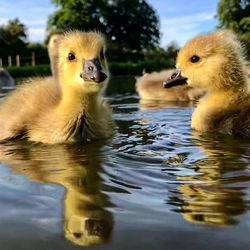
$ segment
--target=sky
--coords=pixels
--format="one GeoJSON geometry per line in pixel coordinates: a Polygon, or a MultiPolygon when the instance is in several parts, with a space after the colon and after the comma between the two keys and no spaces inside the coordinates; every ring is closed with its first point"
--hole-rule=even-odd
{"type": "MultiPolygon", "coordinates": [[[[218,24],[218,20],[214,18],[219,0],[193,0],[189,1],[185,0],[146,0],[156,11],[160,20],[160,26],[161,38],[160,45],[165,48],[174,40],[180,46],[182,46],[191,38],[198,34],[213,31],[218,24]]],[[[44,42],[46,35],[46,24],[48,16],[54,12],[55,7],[50,0],[1,0],[0,9],[0,25],[5,25],[9,19],[17,18],[28,28],[28,41],[35,42],[44,42]]]]}

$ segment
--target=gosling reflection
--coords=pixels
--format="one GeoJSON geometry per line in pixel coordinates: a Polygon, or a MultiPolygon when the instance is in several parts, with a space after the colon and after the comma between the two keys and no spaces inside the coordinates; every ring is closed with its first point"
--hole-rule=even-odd
{"type": "Polygon", "coordinates": [[[237,216],[241,215],[248,210],[247,200],[243,197],[247,192],[247,183],[250,179],[247,175],[247,170],[246,169],[249,164],[247,157],[244,160],[244,155],[249,157],[250,153],[249,149],[244,142],[228,137],[202,139],[196,136],[197,142],[201,150],[206,153],[206,158],[195,163],[192,167],[195,171],[195,175],[189,176],[179,176],[178,179],[184,182],[189,182],[178,186],[182,196],[180,201],[181,205],[179,210],[187,221],[194,223],[215,225],[219,226],[234,225],[239,223],[237,216]]]}
{"type": "MultiPolygon", "coordinates": [[[[175,175],[178,182],[177,190],[170,190],[170,195],[168,203],[173,204],[177,207],[177,212],[182,214],[183,218],[191,223],[218,226],[228,226],[240,223],[240,216],[247,212],[249,204],[246,196],[249,185],[247,183],[250,179],[249,174],[247,169],[250,165],[250,154],[249,141],[244,141],[230,136],[218,135],[212,135],[202,136],[197,132],[193,132],[193,141],[190,145],[196,144],[199,148],[201,152],[205,153],[204,157],[198,156],[199,160],[194,162],[190,164],[193,151],[193,146],[190,147],[187,141],[187,150],[184,149],[185,145],[180,144],[180,150],[174,146],[172,153],[184,150],[185,152],[180,153],[175,157],[168,157],[167,164],[171,168],[170,172],[171,177],[175,175]],[[180,168],[186,168],[187,171],[179,171],[180,168]]],[[[136,131],[137,136],[144,139],[143,143],[148,145],[150,141],[154,141],[159,140],[160,131],[156,132],[150,122],[150,118],[139,120],[140,127],[136,131]]],[[[170,106],[171,103],[165,103],[154,101],[144,101],[139,103],[141,104],[140,110],[161,110],[166,105],[170,106]]],[[[141,150],[140,154],[144,156],[158,156],[158,152],[154,155],[154,150],[144,152],[141,150]]],[[[166,137],[169,127],[167,126],[165,132],[163,129],[163,135],[166,137]]],[[[171,122],[166,119],[164,123],[171,126],[171,122]]],[[[194,105],[191,103],[182,103],[183,106],[188,105],[194,105]]],[[[178,103],[172,102],[172,105],[178,106],[178,103]]],[[[164,138],[166,144],[169,142],[164,138]]],[[[170,139],[170,144],[174,141],[170,139]]],[[[175,120],[176,128],[178,125],[175,120]]]]}
{"type": "Polygon", "coordinates": [[[198,102],[194,101],[170,101],[158,100],[154,100],[140,99],[139,102],[140,106],[140,110],[142,111],[151,110],[160,110],[166,107],[167,106],[172,107],[170,106],[187,107],[192,107],[198,102]]]}
{"type": "Polygon", "coordinates": [[[108,196],[104,194],[100,191],[102,181],[99,174],[102,170],[100,160],[100,148],[102,145],[95,142],[83,146],[79,145],[66,144],[49,146],[45,145],[34,145],[25,143],[5,144],[0,144],[0,159],[8,165],[15,174],[25,174],[31,180],[48,183],[55,183],[64,186],[66,190],[64,196],[64,234],[67,239],[76,244],[82,246],[104,244],[110,240],[113,224],[113,218],[111,213],[104,208],[112,206],[108,196]]]}

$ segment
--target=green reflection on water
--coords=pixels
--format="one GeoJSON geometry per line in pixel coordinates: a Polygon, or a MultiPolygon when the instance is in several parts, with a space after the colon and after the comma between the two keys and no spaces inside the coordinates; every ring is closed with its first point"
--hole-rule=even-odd
{"type": "Polygon", "coordinates": [[[128,93],[135,93],[135,84],[136,78],[133,76],[111,76],[106,91],[106,95],[111,96],[109,95],[128,93]]]}

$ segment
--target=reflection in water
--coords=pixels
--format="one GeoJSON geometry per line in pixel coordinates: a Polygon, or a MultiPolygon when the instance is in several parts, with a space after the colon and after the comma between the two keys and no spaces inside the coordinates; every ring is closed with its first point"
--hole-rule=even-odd
{"type": "MultiPolygon", "coordinates": [[[[174,211],[181,213],[186,220],[193,223],[216,225],[229,225],[238,224],[239,222],[236,216],[240,215],[248,211],[248,203],[244,196],[247,192],[248,187],[246,183],[250,180],[250,176],[246,174],[249,163],[250,150],[246,141],[228,136],[220,135],[208,135],[205,137],[197,133],[193,132],[193,139],[190,135],[190,139],[185,141],[185,137],[182,137],[178,146],[170,152],[178,151],[178,147],[183,148],[182,152],[165,160],[168,166],[162,171],[170,173],[174,168],[179,172],[175,174],[178,185],[177,190],[171,190],[171,194],[167,203],[177,206],[174,211]],[[199,150],[206,155],[200,159],[193,159],[189,156],[193,153],[193,146],[198,146],[199,150]]],[[[137,131],[138,137],[142,133],[145,140],[153,140],[152,133],[149,129],[145,129],[145,125],[152,128],[149,120],[144,119],[140,121],[143,128],[137,131]]],[[[164,108],[164,103],[154,103],[142,103],[141,111],[159,110],[164,108]]],[[[148,156],[148,149],[142,156],[148,156]]],[[[171,149],[170,144],[167,149],[171,149]]],[[[174,106],[173,102],[170,106],[174,106]]]]}
{"type": "Polygon", "coordinates": [[[140,110],[158,110],[162,109],[167,106],[169,107],[173,106],[184,107],[190,106],[191,108],[197,102],[193,101],[172,101],[154,100],[140,99],[139,104],[140,102],[140,110]]]}
{"type": "Polygon", "coordinates": [[[197,140],[196,142],[202,152],[205,152],[205,159],[197,160],[192,167],[195,171],[197,175],[185,176],[179,176],[178,179],[186,183],[179,186],[179,190],[183,196],[180,210],[186,220],[196,223],[218,225],[231,225],[236,224],[240,221],[235,217],[242,214],[248,210],[248,206],[247,202],[244,198],[245,191],[247,191],[247,183],[250,179],[249,176],[239,174],[246,169],[250,162],[242,158],[243,155],[249,155],[249,148],[244,148],[244,144],[239,140],[224,136],[213,136],[205,138],[195,136],[197,140]]]}
{"type": "MultiPolygon", "coordinates": [[[[249,212],[250,190],[249,186],[250,154],[250,142],[225,136],[191,134],[190,123],[193,107],[191,103],[139,103],[136,95],[125,94],[108,97],[113,107],[113,113],[118,132],[110,144],[95,142],[83,145],[57,145],[49,146],[24,143],[16,144],[0,144],[0,159],[8,164],[13,173],[8,172],[4,167],[0,167],[0,186],[8,193],[1,195],[1,205],[0,210],[3,215],[7,214],[6,219],[2,219],[2,225],[8,224],[8,231],[18,232],[20,224],[24,231],[23,243],[34,228],[38,228],[36,245],[29,244],[32,250],[42,242],[41,238],[46,238],[50,249],[78,249],[78,246],[65,242],[58,234],[58,229],[51,230],[54,220],[48,224],[37,220],[37,218],[57,219],[62,205],[53,203],[61,199],[61,186],[65,187],[63,221],[63,231],[66,238],[79,245],[88,245],[101,244],[110,240],[112,231],[115,236],[108,244],[101,246],[101,249],[155,249],[166,249],[166,244],[171,249],[185,249],[188,243],[198,250],[203,245],[205,239],[212,243],[211,248],[239,249],[249,245],[249,212]],[[23,176],[16,176],[12,173],[23,174],[41,184],[33,183],[33,188],[23,176]],[[28,201],[20,202],[26,194],[27,188],[31,194],[28,201]],[[26,218],[31,214],[32,219],[26,224],[26,218]],[[15,213],[6,212],[6,208],[11,211],[14,206],[15,213]],[[57,247],[51,243],[51,237],[56,242],[57,247]],[[220,225],[231,225],[222,230],[220,225]],[[48,185],[43,183],[55,183],[60,185],[48,185]],[[46,233],[39,229],[47,227],[46,233]],[[51,207],[58,211],[51,213],[51,207]],[[18,180],[16,185],[13,180],[18,180]],[[53,194],[47,193],[53,190],[53,194]],[[116,223],[113,223],[113,215],[116,223]],[[192,226],[198,224],[203,226],[192,226]]],[[[15,239],[18,234],[12,233],[10,239],[15,239]]],[[[1,239],[5,237],[2,231],[0,235],[1,239]]]]}
{"type": "Polygon", "coordinates": [[[17,143],[0,144],[0,159],[8,165],[15,174],[25,174],[31,180],[46,183],[55,183],[64,186],[66,190],[64,197],[64,233],[66,238],[78,245],[91,245],[102,244],[109,241],[113,226],[113,218],[110,212],[104,208],[112,206],[107,195],[100,192],[100,188],[102,181],[99,174],[102,170],[100,159],[100,153],[101,143],[81,145],[64,144],[58,145],[37,145],[21,142],[17,143]]]}

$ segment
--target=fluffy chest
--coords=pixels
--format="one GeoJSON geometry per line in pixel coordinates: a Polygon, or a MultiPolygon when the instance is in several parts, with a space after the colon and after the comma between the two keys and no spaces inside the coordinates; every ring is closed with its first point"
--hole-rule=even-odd
{"type": "Polygon", "coordinates": [[[90,118],[85,114],[83,114],[77,118],[72,125],[70,133],[70,137],[69,140],[89,140],[96,139],[98,136],[96,131],[92,123],[90,118]]]}

